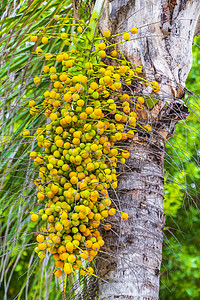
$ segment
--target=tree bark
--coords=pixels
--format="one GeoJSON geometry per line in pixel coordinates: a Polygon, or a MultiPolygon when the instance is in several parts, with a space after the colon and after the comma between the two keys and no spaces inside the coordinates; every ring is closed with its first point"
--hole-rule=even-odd
{"type": "MultiPolygon", "coordinates": [[[[164,195],[164,149],[166,139],[170,137],[174,130],[176,124],[184,115],[184,106],[176,106],[177,100],[184,97],[184,85],[192,63],[192,45],[194,34],[199,32],[200,1],[190,0],[116,0],[110,1],[106,0],[100,24],[102,30],[110,29],[114,34],[129,30],[134,26],[139,28],[138,33],[129,42],[122,44],[118,47],[128,60],[142,66],[144,71],[140,76],[151,81],[156,80],[161,85],[161,92],[152,96],[159,101],[149,112],[148,108],[139,116],[142,123],[151,123],[152,131],[147,135],[139,131],[134,140],[125,146],[130,151],[130,157],[124,167],[120,167],[119,185],[117,191],[117,195],[112,195],[115,205],[121,210],[129,213],[129,219],[125,222],[116,217],[111,217],[112,230],[104,233],[105,246],[97,263],[98,273],[98,300],[127,299],[159,299],[159,275],[162,258],[162,248],[164,220],[163,208],[162,204],[164,195]]],[[[132,87],[133,96],[142,95],[150,96],[151,88],[132,87]]],[[[122,41],[122,36],[117,36],[115,42],[122,41]]]]}
{"type": "MultiPolygon", "coordinates": [[[[106,0],[104,9],[100,25],[102,30],[111,28],[112,33],[116,34],[125,31],[129,30],[134,26],[139,29],[137,34],[128,42],[120,45],[119,48],[125,55],[128,60],[143,66],[146,79],[151,80],[157,80],[161,86],[160,96],[162,96],[162,100],[172,101],[171,96],[176,97],[180,97],[188,74],[192,64],[192,46],[194,34],[199,34],[200,1],[196,0],[116,0],[110,1],[106,0]]],[[[116,39],[117,42],[122,41],[122,36],[118,36],[116,39]]],[[[146,90],[147,93],[152,90],[146,90]]]]}
{"type": "Polygon", "coordinates": [[[106,241],[105,254],[101,255],[98,266],[98,275],[103,281],[99,279],[99,299],[103,300],[120,299],[158,299],[159,285],[159,273],[162,256],[162,244],[163,236],[162,232],[163,226],[163,205],[162,205],[164,193],[163,163],[164,159],[164,142],[162,142],[162,146],[154,141],[148,140],[144,141],[140,140],[132,143],[129,147],[131,155],[128,160],[127,165],[120,170],[120,181],[117,193],[119,198],[115,199],[116,205],[124,211],[128,212],[130,217],[127,221],[120,221],[113,217],[111,221],[113,231],[106,233],[105,237],[106,241]]]}

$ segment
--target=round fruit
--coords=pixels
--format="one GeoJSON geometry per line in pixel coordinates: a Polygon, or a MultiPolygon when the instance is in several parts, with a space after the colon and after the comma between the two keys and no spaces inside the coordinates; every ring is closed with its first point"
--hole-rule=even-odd
{"type": "Polygon", "coordinates": [[[30,40],[31,38],[31,42],[36,42],[38,40],[37,36],[31,36],[30,40]]]}
{"type": "Polygon", "coordinates": [[[126,213],[122,213],[121,217],[122,217],[123,220],[127,220],[129,217],[130,216],[126,213]]]}
{"type": "Polygon", "coordinates": [[[125,33],[123,36],[123,39],[127,41],[130,40],[130,34],[129,33],[125,33]]]}
{"type": "Polygon", "coordinates": [[[36,222],[38,221],[39,217],[37,214],[32,214],[31,217],[31,221],[36,222]]]}
{"type": "Polygon", "coordinates": [[[43,37],[42,39],[42,43],[45,44],[49,43],[48,42],[48,38],[47,37],[43,37]]]}
{"type": "Polygon", "coordinates": [[[62,271],[59,269],[57,269],[54,273],[55,276],[57,277],[61,277],[62,275],[62,271]]]}
{"type": "Polygon", "coordinates": [[[138,30],[136,27],[132,27],[130,31],[131,31],[132,34],[136,34],[138,31],[138,30]]]}
{"type": "Polygon", "coordinates": [[[103,32],[103,36],[107,38],[109,38],[111,36],[111,32],[108,30],[104,31],[103,32]]]}

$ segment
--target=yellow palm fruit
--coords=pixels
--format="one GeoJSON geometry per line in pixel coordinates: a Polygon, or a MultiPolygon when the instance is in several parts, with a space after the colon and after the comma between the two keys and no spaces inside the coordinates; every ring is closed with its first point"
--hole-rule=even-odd
{"type": "Polygon", "coordinates": [[[56,57],[56,59],[59,63],[60,62],[63,60],[63,55],[62,54],[58,54],[56,57]]]}
{"type": "Polygon", "coordinates": [[[83,84],[86,84],[88,80],[88,78],[87,77],[82,75],[83,74],[80,74],[76,77],[78,77],[77,80],[83,84]]]}
{"type": "Polygon", "coordinates": [[[104,229],[108,231],[111,229],[111,224],[107,223],[104,225],[104,229]]]}
{"type": "Polygon", "coordinates": [[[54,275],[57,277],[61,277],[62,275],[62,270],[58,269],[54,272],[54,275]]]}
{"type": "Polygon", "coordinates": [[[88,163],[86,167],[87,170],[89,171],[93,171],[95,168],[93,163],[88,163]]]}
{"type": "Polygon", "coordinates": [[[38,221],[39,217],[37,214],[32,214],[31,217],[31,221],[36,222],[38,221]]]}
{"type": "Polygon", "coordinates": [[[34,78],[34,82],[37,86],[41,81],[40,77],[36,77],[34,78]]]}
{"type": "Polygon", "coordinates": [[[108,217],[108,211],[107,210],[103,210],[101,213],[102,218],[104,218],[108,217]]]}
{"type": "Polygon", "coordinates": [[[123,36],[123,39],[127,41],[130,40],[130,34],[129,33],[125,33],[123,36]]]}
{"type": "Polygon", "coordinates": [[[75,137],[72,141],[73,144],[76,145],[80,144],[80,139],[76,138],[75,137]]]}
{"type": "Polygon", "coordinates": [[[56,99],[56,91],[55,90],[51,90],[49,94],[50,97],[54,99],[55,97],[56,99]]]}
{"type": "Polygon", "coordinates": [[[31,100],[30,102],[29,100],[29,105],[30,107],[34,107],[36,104],[37,103],[33,100],[31,100]]]}
{"type": "Polygon", "coordinates": [[[108,30],[104,31],[103,32],[103,36],[107,38],[109,38],[111,36],[111,32],[108,30]]]}
{"type": "Polygon", "coordinates": [[[51,214],[48,218],[48,220],[50,223],[54,222],[54,216],[52,215],[51,214]]]}
{"type": "Polygon", "coordinates": [[[38,251],[38,257],[41,259],[43,259],[46,255],[44,251],[40,251],[39,253],[38,251]]]}
{"type": "Polygon", "coordinates": [[[48,73],[50,69],[49,66],[45,66],[44,65],[43,70],[44,73],[48,73]]]}
{"type": "Polygon", "coordinates": [[[121,121],[122,117],[123,116],[119,114],[115,114],[115,119],[117,122],[121,121]]]}
{"type": "Polygon", "coordinates": [[[116,209],[115,208],[111,208],[112,209],[109,209],[108,213],[110,213],[108,214],[112,216],[116,213],[116,209]]]}
{"type": "Polygon", "coordinates": [[[123,151],[125,152],[122,152],[122,157],[124,158],[128,158],[130,155],[131,154],[127,151],[123,151]]]}
{"type": "Polygon", "coordinates": [[[92,242],[91,240],[87,240],[85,243],[85,245],[87,248],[91,248],[93,243],[92,242]]]}
{"type": "Polygon", "coordinates": [[[43,37],[42,39],[42,43],[45,44],[49,43],[48,42],[48,38],[47,37],[43,37]]]}
{"type": "Polygon", "coordinates": [[[50,53],[46,53],[45,55],[45,59],[48,60],[49,60],[54,56],[50,53]]]}
{"type": "Polygon", "coordinates": [[[59,222],[55,225],[56,232],[57,231],[61,231],[63,228],[62,224],[59,222]]]}
{"type": "Polygon", "coordinates": [[[60,260],[59,260],[57,261],[56,262],[56,267],[61,268],[63,268],[64,264],[65,263],[60,260]]]}
{"type": "Polygon", "coordinates": [[[59,79],[63,82],[67,80],[68,78],[67,74],[64,73],[60,75],[59,79]]]}
{"type": "Polygon", "coordinates": [[[125,158],[121,157],[123,158],[120,158],[120,161],[123,165],[125,162],[125,158]]]}
{"type": "Polygon", "coordinates": [[[66,275],[67,273],[67,275],[71,273],[72,273],[72,269],[70,264],[69,263],[65,263],[64,266],[64,271],[66,275]]]}
{"type": "Polygon", "coordinates": [[[91,151],[95,151],[94,152],[98,150],[98,145],[96,144],[92,144],[91,147],[91,151]]]}
{"type": "Polygon", "coordinates": [[[82,220],[86,218],[86,215],[81,212],[78,214],[80,219],[82,220]]]}
{"type": "Polygon", "coordinates": [[[40,234],[39,234],[36,239],[38,243],[42,243],[44,240],[44,236],[40,234]]]}
{"type": "Polygon", "coordinates": [[[80,107],[83,107],[85,103],[84,100],[81,99],[77,101],[77,105],[80,107]]]}
{"type": "Polygon", "coordinates": [[[68,257],[68,261],[71,263],[74,263],[76,260],[77,259],[76,255],[72,254],[71,253],[68,257]]]}
{"type": "Polygon", "coordinates": [[[62,140],[57,140],[55,143],[57,147],[62,147],[64,143],[64,141],[62,140]]]}
{"type": "Polygon", "coordinates": [[[29,136],[30,135],[30,131],[27,129],[26,128],[23,132],[24,137],[25,136],[29,136]]]}
{"type": "Polygon", "coordinates": [[[102,114],[102,110],[99,108],[95,109],[94,108],[94,113],[96,116],[100,116],[102,114]]]}
{"type": "Polygon", "coordinates": [[[123,94],[122,97],[123,102],[124,101],[128,101],[130,97],[128,94],[123,94]]]}
{"type": "Polygon", "coordinates": [[[98,243],[101,248],[104,244],[105,244],[103,240],[101,239],[102,240],[98,240],[98,243]]]}
{"type": "Polygon", "coordinates": [[[33,159],[35,159],[37,156],[37,152],[33,151],[30,153],[30,158],[33,159]]]}
{"type": "Polygon", "coordinates": [[[88,254],[86,250],[80,253],[80,257],[83,259],[87,259],[88,258],[88,254]]]}
{"type": "Polygon", "coordinates": [[[156,93],[160,91],[160,87],[158,83],[159,82],[153,81],[152,80],[151,87],[152,87],[154,92],[156,93]]]}
{"type": "Polygon", "coordinates": [[[82,223],[79,227],[80,232],[82,232],[82,233],[86,231],[86,226],[83,224],[82,223]]]}
{"type": "Polygon", "coordinates": [[[66,245],[66,249],[68,252],[72,252],[74,248],[72,243],[70,242],[69,241],[66,245]]]}
{"type": "Polygon", "coordinates": [[[51,113],[50,116],[51,121],[54,121],[58,118],[56,113],[51,113]]]}
{"type": "Polygon", "coordinates": [[[122,139],[122,135],[121,132],[117,132],[115,135],[115,136],[117,140],[121,140],[122,139]]]}
{"type": "Polygon", "coordinates": [[[56,68],[52,66],[50,69],[50,72],[51,74],[56,73],[56,68]]]}
{"type": "Polygon", "coordinates": [[[99,86],[98,85],[96,82],[93,82],[90,84],[90,88],[94,90],[98,89],[99,86]]]}
{"type": "Polygon", "coordinates": [[[103,50],[102,50],[98,52],[98,54],[101,58],[105,58],[106,56],[106,52],[103,50]]]}
{"type": "Polygon", "coordinates": [[[151,126],[148,124],[143,127],[149,132],[150,130],[151,132],[151,126]]]}
{"type": "Polygon", "coordinates": [[[122,85],[120,81],[116,81],[115,83],[114,81],[114,85],[116,89],[120,89],[122,85]]]}
{"type": "Polygon", "coordinates": [[[144,97],[138,97],[137,100],[138,103],[144,104],[145,100],[144,97]]]}
{"type": "Polygon", "coordinates": [[[97,191],[93,191],[92,190],[91,195],[90,197],[91,201],[96,202],[97,201],[99,196],[99,192],[97,191]]]}
{"type": "Polygon", "coordinates": [[[63,32],[62,34],[61,32],[61,39],[66,39],[68,37],[67,33],[63,32]]]}
{"type": "Polygon", "coordinates": [[[128,106],[124,106],[123,108],[123,112],[127,114],[130,112],[130,108],[128,106]]]}
{"type": "Polygon", "coordinates": [[[66,61],[65,65],[67,68],[71,68],[73,65],[73,61],[71,60],[67,60],[69,61],[66,61]]]}
{"type": "Polygon", "coordinates": [[[44,51],[40,48],[37,48],[36,51],[36,55],[42,54],[43,52],[44,51]]]}
{"type": "Polygon", "coordinates": [[[61,253],[60,255],[60,259],[64,261],[67,260],[68,256],[69,258],[69,253],[68,253],[64,252],[66,253],[61,253]]]}
{"type": "Polygon", "coordinates": [[[93,274],[94,273],[94,269],[91,267],[87,267],[87,269],[86,273],[89,274],[93,274]]]}
{"type": "Polygon", "coordinates": [[[80,115],[80,119],[85,120],[87,119],[87,114],[84,112],[83,111],[80,115]]]}
{"type": "Polygon", "coordinates": [[[121,217],[122,217],[123,220],[127,220],[129,217],[130,216],[126,213],[122,213],[121,217]]]}
{"type": "Polygon", "coordinates": [[[52,239],[54,243],[59,244],[60,244],[61,240],[61,238],[60,237],[55,235],[52,239]]]}
{"type": "Polygon", "coordinates": [[[83,30],[82,26],[78,26],[77,31],[79,32],[77,33],[82,33],[83,31],[83,30]]]}
{"type": "MultiPolygon", "coordinates": [[[[99,97],[99,93],[96,91],[92,93],[92,97],[95,99],[98,99],[99,97]]],[[[92,89],[92,91],[93,91],[93,90],[92,89]]]]}
{"type": "Polygon", "coordinates": [[[128,70],[128,67],[126,66],[120,66],[119,71],[123,76],[128,70]]]}
{"type": "Polygon", "coordinates": [[[35,42],[39,39],[38,38],[37,36],[32,36],[31,37],[30,36],[31,42],[35,42]]]}
{"type": "Polygon", "coordinates": [[[99,50],[104,50],[106,47],[105,43],[100,43],[98,46],[99,50]]]}
{"type": "Polygon", "coordinates": [[[86,271],[82,269],[80,271],[80,275],[85,275],[86,273],[86,271]]]}
{"type": "Polygon", "coordinates": [[[66,253],[66,249],[64,245],[62,245],[57,249],[59,250],[57,250],[59,254],[66,253]]]}
{"type": "Polygon", "coordinates": [[[67,123],[67,124],[71,123],[72,119],[71,116],[67,115],[66,117],[65,115],[65,120],[67,123]]]}
{"type": "Polygon", "coordinates": [[[138,30],[136,27],[132,27],[130,31],[131,31],[132,34],[136,34],[138,31],[138,30]]]}
{"type": "Polygon", "coordinates": [[[139,111],[143,110],[145,108],[141,105],[143,104],[137,103],[135,106],[136,110],[139,111]]]}
{"type": "Polygon", "coordinates": [[[37,158],[36,156],[36,162],[38,163],[42,163],[43,161],[43,159],[42,158],[38,156],[37,158]]]}
{"type": "Polygon", "coordinates": [[[56,81],[54,84],[54,86],[57,90],[58,89],[62,86],[61,85],[60,81],[56,81]]]}
{"type": "Polygon", "coordinates": [[[45,196],[43,193],[39,192],[38,191],[37,196],[39,200],[43,200],[45,196]]]}
{"type": "Polygon", "coordinates": [[[117,57],[118,53],[116,50],[112,50],[114,51],[110,51],[112,52],[110,53],[112,57],[117,57]]]}
{"type": "Polygon", "coordinates": [[[47,248],[47,244],[45,243],[40,243],[39,242],[38,247],[40,250],[45,250],[47,248]]]}

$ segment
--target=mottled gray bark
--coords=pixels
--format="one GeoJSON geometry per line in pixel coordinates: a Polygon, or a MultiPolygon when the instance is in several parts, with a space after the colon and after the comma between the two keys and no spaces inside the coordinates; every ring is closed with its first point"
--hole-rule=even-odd
{"type": "Polygon", "coordinates": [[[102,254],[98,266],[98,275],[103,281],[99,279],[99,299],[103,300],[120,299],[158,299],[159,285],[159,273],[162,256],[162,244],[163,236],[162,232],[163,226],[163,212],[162,205],[164,193],[163,165],[164,147],[164,143],[162,146],[155,141],[148,140],[144,141],[138,141],[129,146],[131,154],[126,166],[121,170],[120,182],[118,190],[118,199],[115,201],[118,207],[129,213],[130,217],[126,222],[113,217],[111,221],[113,231],[106,232],[106,246],[104,250],[107,254],[102,254]]]}
{"type": "MultiPolygon", "coordinates": [[[[152,129],[150,134],[137,133],[133,142],[124,146],[130,150],[131,155],[127,162],[127,166],[120,170],[121,174],[119,179],[118,196],[112,195],[117,206],[122,210],[128,212],[130,216],[129,220],[124,222],[116,217],[111,217],[113,231],[104,233],[105,247],[98,262],[99,289],[98,294],[100,300],[129,299],[148,300],[159,298],[159,275],[162,258],[162,232],[164,225],[164,218],[162,205],[164,194],[163,165],[165,140],[170,137],[178,120],[182,118],[184,112],[181,107],[177,113],[175,104],[178,98],[182,98],[184,94],[184,85],[192,63],[192,45],[194,34],[199,32],[200,1],[187,0],[119,0],[110,1],[106,0],[100,24],[102,30],[110,29],[113,34],[129,30],[134,26],[139,28],[137,35],[133,36],[132,40],[119,46],[128,60],[143,66],[144,71],[142,75],[145,79],[158,81],[161,87],[158,102],[151,110],[144,113],[139,116],[141,122],[151,123],[152,129]],[[167,101],[169,105],[167,109],[165,105],[167,101]]],[[[135,96],[141,93],[148,96],[151,92],[151,88],[143,88],[137,87],[133,92],[135,96]]],[[[118,36],[116,42],[121,41],[122,37],[118,36]]]]}
{"type": "MultiPolygon", "coordinates": [[[[143,66],[145,73],[145,77],[150,80],[157,80],[161,85],[161,93],[162,99],[169,100],[170,96],[181,97],[182,89],[192,64],[192,46],[194,34],[199,34],[200,0],[116,0],[110,1],[106,0],[104,10],[102,16],[101,29],[111,28],[112,33],[118,33],[129,30],[134,26],[139,29],[137,34],[128,42],[120,45],[120,49],[126,56],[130,60],[143,66]]],[[[122,41],[122,36],[119,36],[116,41],[122,41]]]]}

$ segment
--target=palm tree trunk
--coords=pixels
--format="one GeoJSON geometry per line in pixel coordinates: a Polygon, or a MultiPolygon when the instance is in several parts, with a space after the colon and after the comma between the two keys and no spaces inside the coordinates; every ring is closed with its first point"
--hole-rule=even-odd
{"type": "Polygon", "coordinates": [[[105,253],[102,253],[98,262],[99,278],[99,300],[122,299],[157,299],[159,290],[159,271],[162,258],[163,225],[163,207],[162,207],[164,192],[163,164],[164,152],[164,142],[162,147],[158,146],[155,142],[150,140],[146,141],[135,141],[130,147],[131,154],[126,166],[121,170],[120,182],[118,190],[119,199],[115,199],[118,207],[129,213],[129,219],[125,222],[113,217],[111,221],[113,230],[105,234],[106,242],[105,253]]]}
{"type": "MultiPolygon", "coordinates": [[[[104,252],[102,252],[97,264],[98,274],[98,300],[144,299],[148,300],[159,299],[159,277],[162,258],[162,250],[164,219],[163,209],[164,185],[164,168],[165,140],[170,137],[174,130],[177,122],[184,117],[184,105],[176,107],[177,99],[184,96],[184,85],[192,63],[192,43],[194,35],[199,33],[200,2],[184,0],[171,1],[159,0],[116,0],[110,1],[106,0],[100,24],[102,30],[110,29],[114,34],[129,30],[134,26],[139,28],[138,33],[130,42],[119,45],[120,49],[128,60],[143,66],[144,71],[142,74],[143,78],[158,81],[162,89],[158,96],[153,94],[152,98],[157,98],[158,102],[151,110],[140,116],[140,120],[151,123],[152,129],[151,133],[144,135],[138,133],[131,145],[123,145],[131,152],[125,166],[120,168],[119,186],[116,194],[111,195],[120,210],[129,213],[129,219],[125,222],[119,217],[112,217],[110,220],[112,224],[112,230],[108,232],[103,232],[105,243],[104,252]]],[[[143,94],[147,96],[152,92],[147,88],[139,89],[138,87],[132,91],[135,96],[143,94]]],[[[117,35],[116,42],[122,41],[122,37],[117,35]]],[[[185,102],[179,100],[181,104],[185,102]]]]}

